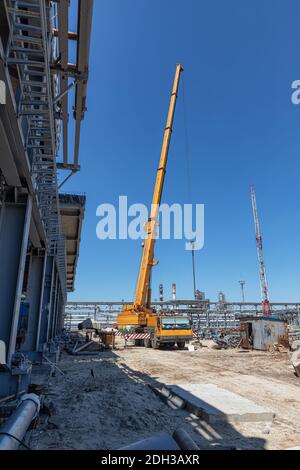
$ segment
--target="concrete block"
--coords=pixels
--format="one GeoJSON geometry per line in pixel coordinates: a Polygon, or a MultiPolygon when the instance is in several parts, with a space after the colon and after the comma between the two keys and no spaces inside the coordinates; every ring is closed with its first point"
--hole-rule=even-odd
{"type": "Polygon", "coordinates": [[[209,423],[228,422],[251,422],[272,421],[276,414],[270,410],[258,405],[251,401],[236,394],[223,389],[211,384],[181,384],[179,385],[168,385],[169,390],[186,402],[186,408],[187,410],[204,419],[209,423]]]}
{"type": "Polygon", "coordinates": [[[294,340],[291,345],[291,351],[298,351],[296,350],[300,349],[300,340],[294,340]]]}
{"type": "Polygon", "coordinates": [[[291,359],[292,364],[295,370],[296,375],[299,377],[300,377],[300,351],[299,349],[294,352],[293,353],[291,359]]]}

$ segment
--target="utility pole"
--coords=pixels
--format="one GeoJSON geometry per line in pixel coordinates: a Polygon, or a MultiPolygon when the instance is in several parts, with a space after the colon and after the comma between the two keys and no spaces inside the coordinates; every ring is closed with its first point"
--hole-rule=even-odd
{"type": "Polygon", "coordinates": [[[194,296],[194,300],[196,297],[196,286],[195,269],[195,260],[194,251],[195,243],[196,242],[192,241],[190,242],[192,250],[192,262],[193,278],[193,282],[194,296]]]}
{"type": "Polygon", "coordinates": [[[245,303],[245,299],[244,292],[245,281],[244,280],[240,280],[239,283],[241,287],[242,295],[242,302],[245,303]]]}
{"type": "Polygon", "coordinates": [[[261,234],[257,207],[255,190],[253,185],[250,186],[252,204],[254,221],[255,225],[256,239],[256,244],[259,267],[260,284],[262,301],[262,311],[263,315],[270,315],[272,314],[270,306],[267,280],[266,276],[266,272],[263,254],[262,238],[261,234]]]}

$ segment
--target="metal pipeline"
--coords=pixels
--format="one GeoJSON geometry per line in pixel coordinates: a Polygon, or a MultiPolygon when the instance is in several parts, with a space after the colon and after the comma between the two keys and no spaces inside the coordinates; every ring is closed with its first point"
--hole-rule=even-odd
{"type": "Polygon", "coordinates": [[[0,450],[17,450],[21,444],[22,447],[22,442],[28,428],[33,419],[38,415],[40,407],[40,401],[38,396],[34,394],[27,394],[22,397],[19,405],[12,415],[8,419],[4,425],[0,429],[0,450]]]}
{"type": "Polygon", "coordinates": [[[200,450],[196,444],[185,430],[180,428],[175,431],[172,437],[169,433],[165,432],[159,434],[134,443],[120,449],[119,450],[179,450],[200,450]]]}
{"type": "Polygon", "coordinates": [[[188,433],[184,430],[184,429],[180,428],[173,433],[173,437],[179,446],[181,450],[199,450],[199,448],[188,433]]]}

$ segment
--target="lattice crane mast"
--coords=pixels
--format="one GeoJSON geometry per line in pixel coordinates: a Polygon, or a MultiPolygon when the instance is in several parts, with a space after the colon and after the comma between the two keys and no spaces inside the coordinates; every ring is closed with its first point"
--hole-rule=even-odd
{"type": "Polygon", "coordinates": [[[256,244],[259,267],[260,284],[262,301],[262,313],[265,315],[272,315],[269,299],[268,288],[264,258],[263,253],[262,239],[258,214],[255,189],[253,185],[250,186],[252,204],[254,221],[255,225],[256,239],[256,244]]]}

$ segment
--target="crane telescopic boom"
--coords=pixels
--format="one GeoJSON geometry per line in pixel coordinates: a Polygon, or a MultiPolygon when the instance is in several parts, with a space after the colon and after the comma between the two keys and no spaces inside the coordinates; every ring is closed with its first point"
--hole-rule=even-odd
{"type": "MultiPolygon", "coordinates": [[[[144,244],[144,248],[140,266],[138,279],[134,301],[134,305],[138,308],[145,306],[150,285],[150,275],[153,264],[154,256],[154,247],[156,236],[156,232],[158,224],[158,213],[160,205],[166,170],[169,147],[171,136],[175,109],[180,76],[183,67],[179,64],[176,69],[173,88],[171,96],[169,110],[163,140],[159,164],[157,171],[156,179],[153,196],[150,215],[146,228],[147,237],[144,244]]],[[[147,307],[150,307],[149,302],[147,302],[147,307]]]]}
{"type": "Polygon", "coordinates": [[[181,73],[183,69],[181,65],[177,63],[173,87],[171,95],[167,120],[163,138],[159,164],[157,171],[156,178],[150,214],[148,221],[145,226],[146,236],[143,246],[143,251],[135,294],[133,304],[124,306],[124,310],[118,315],[117,323],[120,325],[146,325],[146,314],[154,313],[151,309],[151,269],[156,262],[154,260],[154,248],[157,232],[159,209],[163,188],[172,129],[175,109],[180,78],[181,73]]]}
{"type": "Polygon", "coordinates": [[[256,244],[259,266],[260,286],[261,290],[262,304],[262,313],[265,315],[270,315],[272,314],[270,306],[268,290],[268,286],[267,282],[265,264],[263,254],[262,239],[258,214],[255,189],[253,185],[250,186],[252,204],[254,221],[255,225],[256,239],[256,244]]]}

